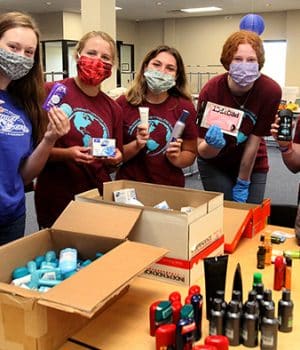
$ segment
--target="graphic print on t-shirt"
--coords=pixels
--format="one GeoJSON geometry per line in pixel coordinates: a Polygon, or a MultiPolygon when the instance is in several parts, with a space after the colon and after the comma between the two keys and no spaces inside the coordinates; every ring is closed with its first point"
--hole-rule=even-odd
{"type": "Polygon", "coordinates": [[[247,109],[243,108],[244,109],[240,109],[244,112],[243,120],[239,131],[237,137],[237,144],[240,144],[248,140],[249,133],[250,135],[257,121],[257,117],[254,113],[247,109]]]}
{"type": "Polygon", "coordinates": [[[77,108],[79,107],[73,109],[70,105],[65,103],[59,107],[66,113],[70,120],[71,125],[71,129],[75,132],[79,133],[81,135],[83,146],[88,147],[90,142],[93,137],[109,138],[109,130],[106,124],[101,117],[90,111],[86,109],[82,108],[77,108]]]}
{"type": "Polygon", "coordinates": [[[22,120],[20,116],[7,109],[3,107],[1,107],[0,112],[0,134],[3,134],[11,136],[22,136],[25,134],[30,132],[29,128],[25,125],[24,121],[22,120]]]}
{"type": "MultiPolygon", "coordinates": [[[[164,119],[157,116],[149,116],[149,122],[148,120],[149,128],[149,132],[150,136],[147,142],[147,152],[146,150],[147,155],[151,157],[156,156],[166,151],[166,146],[171,136],[173,127],[168,121],[164,119]]],[[[140,119],[136,119],[129,127],[128,132],[130,136],[135,136],[137,127],[140,123],[140,119]]]]}

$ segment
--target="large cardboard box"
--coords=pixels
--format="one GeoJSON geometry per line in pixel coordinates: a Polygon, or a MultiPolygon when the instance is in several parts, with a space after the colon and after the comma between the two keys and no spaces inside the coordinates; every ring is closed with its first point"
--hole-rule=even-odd
{"type": "Polygon", "coordinates": [[[137,208],[125,208],[89,203],[71,202],[51,229],[43,230],[0,247],[0,349],[11,350],[54,350],[64,343],[70,335],[87,323],[90,318],[99,313],[102,309],[127,288],[132,278],[143,271],[146,267],[160,258],[168,251],[164,249],[130,241],[126,238],[142,212],[137,208]],[[47,292],[43,293],[25,289],[9,284],[11,279],[11,273],[17,266],[22,266],[39,255],[44,255],[49,249],[57,252],[66,247],[72,247],[77,248],[81,258],[85,259],[94,257],[97,252],[103,252],[103,256],[47,292]]]}
{"type": "Polygon", "coordinates": [[[185,285],[191,284],[201,276],[202,268],[198,262],[208,255],[222,254],[224,242],[223,229],[223,194],[214,192],[201,191],[192,189],[144,183],[125,180],[121,180],[104,183],[103,198],[100,197],[97,190],[93,190],[80,194],[75,198],[79,200],[106,203],[114,206],[135,207],[131,205],[114,202],[113,191],[128,188],[135,188],[137,197],[144,205],[141,215],[129,235],[130,240],[167,248],[169,252],[164,259],[147,269],[145,276],[162,280],[173,283],[185,285]],[[157,209],[153,207],[165,199],[172,210],[157,209]],[[193,207],[192,211],[188,213],[183,213],[179,210],[183,207],[193,207]]]}

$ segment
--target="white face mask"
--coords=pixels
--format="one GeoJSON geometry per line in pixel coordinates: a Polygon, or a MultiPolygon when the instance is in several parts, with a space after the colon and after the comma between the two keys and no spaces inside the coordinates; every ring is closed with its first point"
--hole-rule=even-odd
{"type": "Polygon", "coordinates": [[[176,83],[175,79],[172,75],[163,73],[161,71],[155,70],[148,70],[144,72],[144,76],[146,80],[148,87],[153,93],[158,94],[166,91],[176,85],[176,83]]]}
{"type": "Polygon", "coordinates": [[[4,49],[0,48],[0,69],[9,79],[13,80],[17,80],[23,77],[28,74],[28,73],[32,68],[34,64],[34,59],[30,58],[7,51],[4,49]]]}

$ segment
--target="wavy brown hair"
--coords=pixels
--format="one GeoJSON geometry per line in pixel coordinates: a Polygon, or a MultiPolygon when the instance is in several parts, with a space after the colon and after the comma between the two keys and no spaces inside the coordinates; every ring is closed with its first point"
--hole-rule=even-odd
{"type": "Polygon", "coordinates": [[[259,66],[259,70],[261,70],[264,64],[265,60],[265,55],[264,50],[263,43],[259,36],[255,32],[244,30],[240,30],[230,35],[227,39],[223,46],[222,52],[220,60],[225,69],[228,71],[231,63],[233,59],[234,55],[237,51],[240,44],[250,44],[256,53],[257,58],[259,66]]]}
{"type": "Polygon", "coordinates": [[[18,12],[8,12],[0,15],[0,39],[7,30],[18,27],[31,28],[37,37],[37,46],[34,57],[34,65],[27,75],[17,80],[14,80],[10,82],[7,89],[17,105],[24,109],[30,119],[32,125],[34,145],[36,145],[42,138],[48,124],[48,120],[47,115],[42,108],[42,103],[44,102],[45,94],[43,74],[41,63],[40,46],[39,40],[40,36],[36,23],[29,15],[18,12]]]}
{"type": "Polygon", "coordinates": [[[147,66],[152,59],[162,52],[166,52],[170,54],[175,58],[177,66],[176,81],[176,85],[168,90],[169,95],[181,97],[191,100],[191,95],[189,91],[185,69],[182,58],[180,54],[177,49],[165,45],[161,45],[148,52],[142,62],[139,70],[136,75],[131,87],[126,94],[127,101],[131,104],[136,106],[142,104],[145,100],[146,93],[147,89],[147,84],[144,75],[144,71],[147,66]]]}

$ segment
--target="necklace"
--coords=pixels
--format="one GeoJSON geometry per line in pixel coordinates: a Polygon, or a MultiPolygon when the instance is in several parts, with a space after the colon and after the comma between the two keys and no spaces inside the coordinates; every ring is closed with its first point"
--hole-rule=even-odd
{"type": "Polygon", "coordinates": [[[243,102],[241,104],[238,100],[233,94],[231,94],[234,102],[238,105],[240,109],[244,109],[247,102],[251,94],[252,91],[252,87],[248,92],[243,102]]]}

